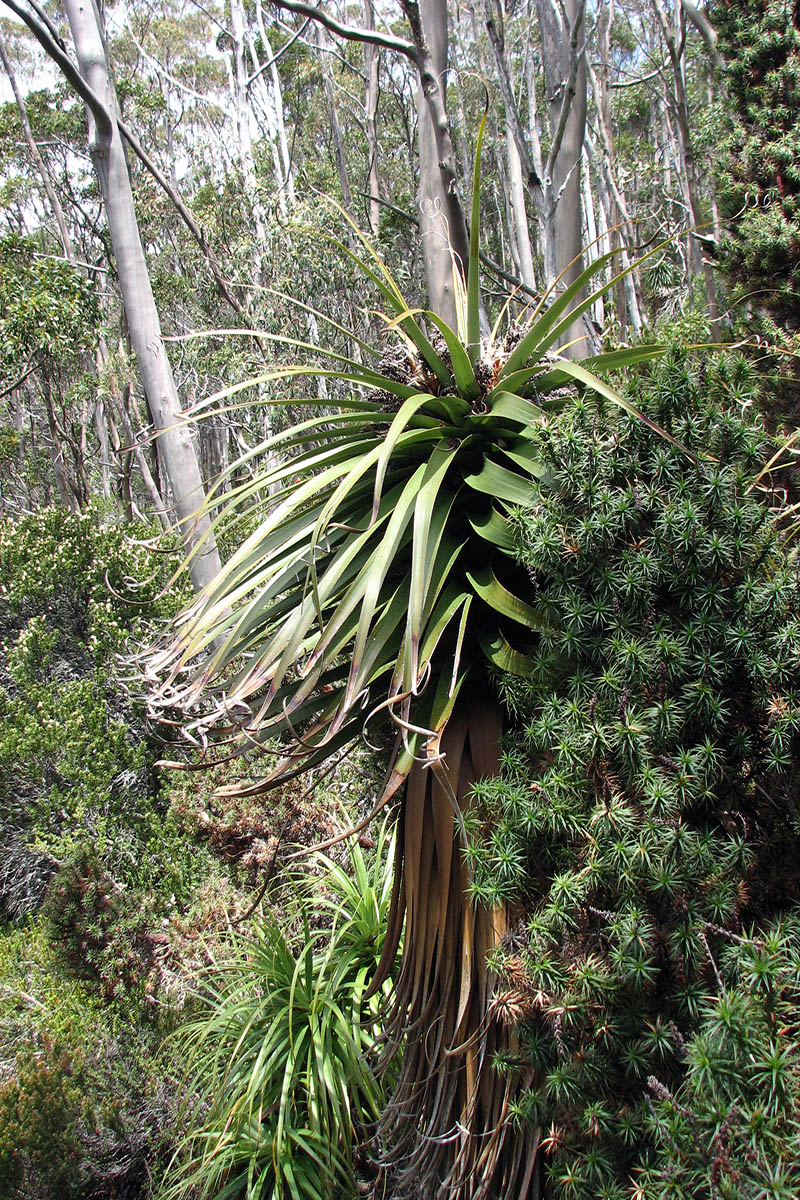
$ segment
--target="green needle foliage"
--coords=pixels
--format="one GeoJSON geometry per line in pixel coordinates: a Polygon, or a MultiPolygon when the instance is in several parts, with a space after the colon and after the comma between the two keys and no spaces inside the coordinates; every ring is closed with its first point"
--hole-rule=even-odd
{"type": "Polygon", "coordinates": [[[653,1134],[660,1152],[655,1165],[639,1181],[648,1200],[681,1200],[685,1197],[717,1195],[722,1200],[793,1200],[800,1192],[800,1048],[796,1033],[800,991],[800,931],[796,914],[767,928],[760,936],[754,934],[732,941],[721,956],[722,991],[704,1004],[700,1028],[686,1046],[687,1079],[675,1095],[657,1081],[651,1081],[653,1134]]]}
{"type": "Polygon", "coordinates": [[[384,824],[371,866],[356,841],[349,842],[349,870],[319,854],[315,861],[321,873],[313,885],[293,896],[299,927],[289,931],[270,913],[258,921],[252,941],[237,935],[223,966],[208,974],[198,1015],[179,1034],[189,1060],[188,1094],[197,1102],[195,1121],[181,1150],[166,1195],[176,1200],[189,1194],[221,1200],[240,1196],[252,1200],[319,1200],[355,1190],[354,1148],[367,1123],[378,1119],[385,1094],[367,1059],[379,1033],[379,1011],[386,995],[365,998],[382,950],[390,898],[392,845],[384,824]]]}
{"type": "Polygon", "coordinates": [[[756,311],[766,309],[794,333],[800,326],[800,272],[797,253],[800,224],[800,135],[796,118],[800,99],[800,12],[786,0],[721,0],[713,6],[713,19],[719,34],[719,45],[726,61],[724,79],[733,110],[733,123],[719,177],[723,214],[733,219],[731,232],[724,244],[724,264],[756,311]]]}
{"type": "MultiPolygon", "coordinates": [[[[743,922],[778,914],[800,896],[798,821],[800,746],[800,593],[796,565],[783,557],[770,515],[747,489],[762,457],[763,434],[740,406],[753,398],[750,369],[737,357],[695,366],[673,355],[631,390],[631,399],[691,451],[691,457],[638,421],[614,415],[588,396],[540,429],[537,447],[555,482],[512,518],[518,560],[528,570],[544,625],[529,680],[504,677],[502,686],[522,732],[507,746],[503,778],[478,784],[469,851],[475,896],[488,904],[505,903],[520,914],[519,934],[494,956],[505,983],[494,1004],[521,1022],[521,1044],[537,1083],[516,1105],[518,1117],[546,1129],[551,1187],[559,1200],[627,1197],[633,1172],[656,1159],[649,1105],[660,1094],[675,1093],[687,1067],[687,1046],[701,1019],[720,1021],[725,993],[721,962],[739,942],[743,922]]],[[[765,1038],[753,1031],[761,1082],[725,1044],[699,1126],[709,1140],[699,1152],[714,1157],[711,1112],[726,1086],[786,1108],[794,1093],[763,1075],[770,1060],[786,1082],[783,1053],[792,1042],[772,1029],[770,1059],[765,1038]]],[[[696,1041],[688,1055],[694,1097],[700,1081],[696,1041]]],[[[664,1196],[714,1195],[702,1190],[664,1191],[664,1196]]]]}

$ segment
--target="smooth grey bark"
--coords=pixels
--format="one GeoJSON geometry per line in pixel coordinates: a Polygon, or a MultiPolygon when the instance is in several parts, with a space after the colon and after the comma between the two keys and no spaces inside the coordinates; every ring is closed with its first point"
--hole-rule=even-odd
{"type": "Polygon", "coordinates": [[[294,178],[286,133],[282,90],[277,65],[278,55],[270,52],[271,44],[266,31],[261,0],[256,0],[255,10],[257,27],[263,50],[270,55],[268,61],[260,64],[254,37],[249,34],[248,41],[254,72],[248,83],[248,88],[257,83],[260,91],[268,125],[280,214],[285,220],[295,205],[294,178]],[[269,82],[264,78],[269,72],[269,82]]]}
{"type": "Polygon", "coordinates": [[[65,0],[65,8],[75,47],[80,75],[100,104],[87,106],[90,152],[104,203],[126,318],[149,409],[158,437],[158,454],[171,491],[185,548],[191,556],[190,569],[194,588],[198,591],[211,582],[220,570],[220,560],[208,517],[201,514],[205,494],[190,428],[182,416],[180,400],[166,352],[136,217],[124,145],[117,121],[117,100],[108,64],[100,15],[92,0],[65,0]]]}
{"type": "MultiPolygon", "coordinates": [[[[513,89],[504,44],[503,10],[498,4],[492,9],[487,1],[484,6],[485,23],[497,70],[497,80],[509,126],[519,155],[522,176],[538,215],[546,288],[552,286],[558,278],[562,287],[568,285],[582,270],[581,160],[586,123],[585,0],[536,0],[551,133],[550,148],[544,157],[538,134],[535,87],[532,65],[528,63],[529,122],[526,131],[513,89]]],[[[587,352],[582,318],[569,329],[563,353],[571,357],[581,357],[587,352]]]]}
{"type": "MultiPolygon", "coordinates": [[[[549,176],[543,182],[548,201],[545,217],[549,227],[545,247],[548,282],[560,277],[566,286],[581,272],[581,160],[586,127],[587,91],[585,44],[585,0],[564,0],[563,6],[554,0],[536,0],[540,31],[542,59],[554,144],[561,135],[556,155],[548,155],[549,176]]],[[[577,326],[570,330],[570,340],[583,335],[577,326]]],[[[581,344],[575,344],[573,353],[582,353],[581,344]]]]}
{"type": "MultiPolygon", "coordinates": [[[[453,328],[457,325],[451,247],[459,259],[464,273],[467,265],[467,247],[459,236],[460,231],[450,228],[447,193],[440,169],[436,130],[421,76],[418,94],[419,183],[418,206],[429,305],[453,328]]],[[[446,0],[421,0],[419,8],[425,43],[430,54],[431,66],[443,97],[446,90],[446,75],[448,64],[448,17],[446,0]]]]}
{"type": "MultiPolygon", "coordinates": [[[[379,90],[379,71],[380,59],[378,49],[373,43],[365,43],[364,48],[365,82],[365,117],[368,157],[368,172],[367,185],[369,224],[372,235],[377,236],[379,229],[380,205],[380,181],[378,167],[378,150],[377,113],[379,90]]],[[[363,0],[364,27],[369,30],[375,30],[375,13],[373,0],[363,0]]]]}
{"type": "Polygon", "coordinates": [[[511,122],[506,118],[506,149],[509,177],[509,186],[512,222],[511,231],[516,248],[519,275],[527,287],[535,290],[536,282],[528,218],[525,202],[525,189],[520,155],[511,122]]]}
{"type": "MultiPolygon", "coordinates": [[[[453,148],[445,102],[445,73],[447,53],[447,0],[423,0],[423,7],[415,0],[399,0],[411,30],[411,41],[374,30],[347,25],[330,16],[323,10],[300,0],[269,0],[272,4],[313,20],[337,36],[363,44],[371,44],[401,53],[415,64],[418,72],[421,126],[430,121],[434,139],[425,141],[425,180],[427,192],[420,188],[421,195],[432,195],[431,209],[438,209],[445,219],[438,222],[437,237],[423,238],[423,251],[426,261],[430,306],[449,323],[455,324],[455,303],[452,282],[452,261],[447,250],[447,265],[439,249],[450,244],[457,261],[466,268],[469,250],[469,236],[459,188],[453,148]],[[433,179],[432,170],[435,163],[438,169],[438,179],[433,179]],[[428,254],[436,258],[428,262],[428,254]]],[[[482,312],[482,326],[486,318],[482,312]]]]}
{"type": "Polygon", "coordinates": [[[687,17],[697,29],[705,43],[713,64],[718,70],[724,67],[724,59],[718,48],[718,34],[708,16],[688,0],[681,0],[681,5],[687,17]]]}
{"type": "MultiPolygon", "coordinates": [[[[674,24],[671,25],[661,0],[653,0],[654,8],[671,63],[673,79],[673,109],[676,120],[679,144],[684,170],[688,203],[696,233],[705,224],[694,152],[685,78],[685,30],[683,26],[685,18],[685,9],[678,4],[674,15],[674,24]]],[[[719,320],[713,267],[704,255],[696,238],[691,237],[693,254],[703,273],[712,338],[717,341],[721,340],[722,330],[719,320]]]]}
{"type": "MultiPolygon", "coordinates": [[[[619,252],[619,267],[626,270],[630,265],[629,249],[636,241],[635,229],[623,188],[618,178],[611,112],[609,82],[610,45],[609,40],[610,25],[613,18],[613,0],[609,0],[598,13],[597,30],[599,57],[599,69],[597,74],[590,63],[587,67],[595,102],[595,125],[599,147],[588,130],[585,144],[590,159],[595,164],[597,181],[607,219],[611,248],[619,252]]],[[[633,270],[615,285],[617,315],[620,327],[620,337],[624,339],[628,322],[637,337],[642,329],[642,305],[640,276],[638,270],[633,270]]]]}
{"type": "Polygon", "coordinates": [[[233,42],[232,60],[228,63],[230,87],[237,141],[238,157],[248,208],[252,214],[254,227],[253,270],[256,281],[264,282],[264,256],[267,243],[266,215],[259,193],[250,126],[250,108],[247,91],[248,70],[247,65],[247,20],[242,0],[231,0],[231,34],[233,42]]]}

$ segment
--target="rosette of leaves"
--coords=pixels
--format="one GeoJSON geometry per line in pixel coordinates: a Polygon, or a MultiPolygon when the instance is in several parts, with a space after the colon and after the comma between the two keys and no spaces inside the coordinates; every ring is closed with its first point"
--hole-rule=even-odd
{"type": "Polygon", "coordinates": [[[639,1170],[657,1161],[649,1113],[651,1077],[672,1096],[686,1071],[686,1045],[724,983],[719,963],[742,936],[743,923],[767,921],[800,896],[798,813],[800,773],[800,595],[796,565],[783,554],[770,513],[749,488],[763,455],[764,434],[740,406],[753,400],[751,369],[738,357],[693,366],[677,355],[659,363],[630,397],[691,453],[586,397],[541,429],[537,447],[555,482],[512,517],[518,559],[530,575],[543,627],[528,680],[503,679],[503,690],[522,731],[506,748],[502,778],[480,783],[468,822],[473,896],[487,905],[507,904],[518,920],[492,964],[501,977],[492,1004],[518,1026],[521,1047],[536,1083],[513,1107],[519,1119],[544,1129],[552,1194],[560,1200],[610,1200],[630,1195],[639,1170]]]}
{"type": "Polygon", "coordinates": [[[185,612],[174,638],[150,662],[160,681],[153,707],[183,711],[192,736],[229,738],[236,754],[279,737],[288,751],[273,771],[247,789],[260,792],[324,762],[362,734],[366,721],[388,714],[399,733],[393,770],[380,802],[387,803],[407,779],[386,950],[373,985],[379,987],[390,969],[405,925],[404,948],[388,1035],[409,1038],[397,1088],[378,1139],[389,1160],[401,1163],[395,1195],[422,1188],[443,1195],[528,1195],[534,1166],[536,1139],[512,1139],[507,1120],[511,1085],[492,1072],[492,1055],[506,1038],[485,1020],[489,988],[483,960],[505,930],[503,911],[488,913],[464,903],[466,877],[457,834],[472,781],[497,769],[501,713],[487,683],[493,669],[529,675],[542,615],[526,596],[529,582],[515,563],[508,513],[553,473],[539,452],[538,431],[547,412],[568,403],[577,385],[630,412],[633,406],[602,377],[613,368],[658,355],[658,346],[611,352],[581,364],[562,357],[570,327],[608,286],[596,283],[610,256],[601,257],[559,294],[549,294],[512,333],[481,336],[479,292],[479,180],[476,166],[467,280],[455,273],[460,327],[453,331],[434,312],[413,312],[372,246],[351,226],[362,250],[338,246],[371,279],[386,306],[390,353],[359,342],[363,361],[290,342],[323,360],[268,369],[257,381],[263,385],[299,378],[335,380],[358,390],[266,441],[257,451],[269,465],[227,494],[221,523],[229,529],[264,514],[210,588],[185,612]]]}

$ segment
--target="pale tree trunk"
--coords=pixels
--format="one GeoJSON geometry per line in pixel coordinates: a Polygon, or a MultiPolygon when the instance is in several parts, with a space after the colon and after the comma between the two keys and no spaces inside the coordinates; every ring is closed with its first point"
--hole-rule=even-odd
{"type": "MultiPolygon", "coordinates": [[[[77,257],[65,216],[50,172],[39,151],[28,119],[26,106],[4,46],[0,38],[0,60],[11,85],[19,113],[25,140],[32,158],[40,175],[57,228],[61,245],[67,261],[74,265],[77,257]]],[[[98,400],[93,409],[93,416],[100,454],[101,485],[104,498],[108,499],[112,497],[111,469],[112,465],[112,453],[105,410],[102,400],[98,400]]],[[[94,366],[98,379],[102,366],[102,350],[102,341],[94,366]]]]}
{"type": "MultiPolygon", "coordinates": [[[[627,308],[628,319],[635,337],[639,337],[642,331],[642,307],[636,287],[636,279],[638,272],[634,270],[626,273],[620,283],[622,291],[621,310],[623,317],[621,321],[621,334],[624,329],[624,314],[627,308]]],[[[610,174],[606,169],[606,163],[598,164],[596,175],[599,199],[605,215],[606,227],[610,225],[609,213],[613,210],[613,202],[608,188],[610,174]]],[[[629,251],[624,245],[620,245],[619,268],[626,270],[631,264],[629,251]]],[[[596,162],[597,154],[593,140],[587,134],[586,145],[590,158],[596,162]]]]}
{"type": "MultiPolygon", "coordinates": [[[[378,49],[373,43],[366,43],[364,47],[365,82],[365,114],[367,145],[369,160],[367,185],[369,222],[372,235],[377,236],[379,229],[380,205],[380,184],[378,166],[377,110],[379,90],[379,67],[380,61],[378,49]]],[[[364,27],[372,31],[375,27],[375,14],[373,0],[363,0],[364,27]]]]}
{"type": "MultiPolygon", "coordinates": [[[[598,26],[600,57],[600,76],[596,74],[592,66],[588,67],[589,77],[596,100],[596,126],[600,147],[596,147],[593,137],[587,132],[585,144],[590,159],[595,163],[598,187],[607,216],[612,248],[619,251],[618,269],[627,270],[631,262],[629,248],[635,241],[635,228],[631,219],[626,198],[617,176],[608,82],[608,64],[609,60],[608,27],[613,14],[613,5],[609,4],[601,10],[598,26]]],[[[616,285],[616,304],[621,336],[624,341],[626,329],[626,314],[635,336],[639,337],[642,327],[642,305],[640,275],[635,268],[616,285]]]]}
{"type": "Polygon", "coordinates": [[[521,160],[510,122],[507,117],[506,124],[506,144],[510,189],[511,210],[513,221],[512,235],[517,249],[519,275],[525,285],[534,291],[536,284],[535,273],[528,218],[525,202],[525,189],[522,172],[521,160]]]}
{"type": "MultiPolygon", "coordinates": [[[[279,181],[280,204],[290,212],[295,208],[294,173],[286,131],[282,88],[275,58],[271,55],[269,68],[275,127],[282,168],[279,181]]],[[[263,9],[261,0],[256,0],[255,8],[257,24],[264,48],[268,52],[270,45],[263,17],[263,9]]]]}
{"type": "MultiPolygon", "coordinates": [[[[418,203],[423,254],[429,304],[452,328],[456,328],[456,314],[451,246],[460,260],[460,265],[466,273],[467,247],[456,240],[459,231],[450,228],[449,208],[439,165],[439,156],[435,126],[421,81],[418,93],[419,184],[418,203]]],[[[446,91],[446,75],[448,63],[448,20],[446,0],[421,0],[419,7],[425,41],[430,53],[432,69],[443,98],[446,91]]]]}
{"type": "Polygon", "coordinates": [[[255,69],[251,85],[257,86],[267,123],[278,197],[278,205],[282,218],[287,218],[295,203],[293,174],[286,135],[280,79],[264,23],[262,6],[259,0],[256,5],[256,21],[264,52],[270,55],[266,64],[260,64],[254,36],[248,30],[248,44],[253,65],[255,69]]]}
{"type": "MultiPolygon", "coordinates": [[[[560,277],[561,286],[568,286],[581,272],[582,233],[580,168],[586,123],[587,98],[585,40],[585,0],[565,0],[563,6],[554,0],[537,0],[543,66],[554,142],[562,130],[561,142],[550,166],[549,177],[542,181],[549,201],[546,207],[547,236],[545,242],[547,284],[560,277]]],[[[570,344],[566,352],[572,357],[581,357],[587,352],[582,319],[570,326],[566,339],[570,344]]]]}
{"type": "Polygon", "coordinates": [[[104,203],[126,317],[150,413],[158,435],[158,451],[173,498],[185,546],[192,556],[189,570],[197,591],[211,582],[220,571],[220,560],[208,517],[199,513],[206,498],[189,427],[182,417],[179,397],[166,352],[137,222],[125,152],[116,118],[117,102],[108,64],[99,13],[90,0],[65,0],[65,7],[73,38],[81,76],[102,105],[87,106],[90,150],[104,203]]]}
{"type": "MultiPolygon", "coordinates": [[[[598,233],[588,156],[584,147],[581,168],[582,205],[586,226],[587,258],[591,261],[596,261],[600,256],[601,239],[598,233]]],[[[605,327],[605,312],[604,299],[601,295],[595,302],[590,311],[597,327],[601,330],[605,327]]],[[[604,268],[598,282],[608,283],[608,268],[604,268]]]]}
{"type": "MultiPolygon", "coordinates": [[[[685,59],[684,55],[685,37],[685,13],[678,1],[672,26],[669,21],[661,0],[653,0],[655,11],[669,55],[672,68],[674,95],[674,111],[678,128],[679,142],[686,183],[687,196],[693,223],[698,232],[704,223],[698,176],[695,161],[685,80],[685,59]]],[[[703,274],[712,339],[721,340],[722,332],[719,320],[713,266],[704,256],[696,239],[691,237],[692,254],[703,274]]]]}
{"type": "MultiPolygon", "coordinates": [[[[605,158],[605,162],[599,168],[598,175],[605,168],[610,176],[616,177],[615,152],[612,121],[609,76],[611,61],[610,32],[614,17],[614,0],[606,0],[598,10],[596,25],[596,36],[599,64],[596,76],[590,64],[589,69],[605,158]]],[[[608,196],[607,217],[611,250],[618,250],[623,240],[617,227],[623,215],[618,212],[613,196],[608,196]]],[[[620,339],[624,341],[626,334],[626,303],[623,282],[618,282],[614,287],[616,312],[620,339]]],[[[627,229],[624,236],[629,236],[627,229]]]]}
{"type": "MultiPolygon", "coordinates": [[[[104,498],[110,500],[113,494],[112,483],[112,469],[113,459],[105,406],[99,398],[93,407],[93,416],[100,454],[101,485],[104,498]]],[[[99,377],[100,364],[96,361],[96,369],[99,377]]]]}
{"type": "MultiPolygon", "coordinates": [[[[545,160],[538,135],[535,86],[531,62],[527,66],[529,116],[527,133],[514,94],[505,50],[502,7],[491,10],[487,1],[484,6],[485,22],[496,64],[498,84],[519,155],[522,174],[538,215],[546,289],[557,283],[562,290],[581,272],[582,232],[580,164],[586,123],[585,0],[536,0],[551,131],[551,145],[545,160]]],[[[587,352],[583,318],[571,324],[560,349],[567,357],[580,358],[587,352]]]]}
{"type": "Polygon", "coordinates": [[[341,125],[339,119],[330,64],[326,51],[328,41],[326,32],[318,23],[314,27],[319,54],[320,67],[323,79],[323,85],[336,165],[344,207],[354,217],[353,202],[341,125]]]}
{"type": "Polygon", "coordinates": [[[247,207],[252,215],[254,231],[254,244],[253,267],[256,280],[262,283],[264,278],[264,254],[267,243],[266,216],[259,194],[250,127],[250,107],[247,92],[247,20],[242,0],[231,0],[231,31],[234,43],[230,78],[231,94],[233,103],[239,163],[242,176],[247,207]]]}

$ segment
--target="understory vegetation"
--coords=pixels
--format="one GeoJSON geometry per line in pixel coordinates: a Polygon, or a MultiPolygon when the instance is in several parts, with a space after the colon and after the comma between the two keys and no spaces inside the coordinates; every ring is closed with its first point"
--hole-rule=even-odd
{"type": "MultiPolygon", "coordinates": [[[[551,474],[548,486],[511,513],[514,547],[542,623],[530,677],[495,674],[509,719],[500,778],[476,784],[466,854],[473,897],[482,905],[508,904],[513,923],[490,963],[497,976],[492,1012],[520,1033],[519,1052],[536,1082],[515,1104],[514,1120],[542,1128],[550,1188],[559,1200],[716,1197],[791,1198],[800,1186],[800,1048],[796,1037],[800,974],[798,762],[800,729],[800,595],[793,534],[778,518],[764,465],[773,452],[757,409],[758,379],[746,360],[733,354],[708,360],[676,350],[629,381],[627,397],[648,422],[581,395],[541,425],[536,446],[551,474]]],[[[221,766],[200,791],[188,775],[158,775],[153,762],[164,753],[114,655],[173,614],[182,597],[167,589],[169,559],[153,558],[144,528],[125,530],[102,515],[47,509],[2,528],[3,631],[1,757],[4,806],[0,946],[0,1020],[5,1048],[0,1092],[0,1196],[245,1196],[335,1196],[377,1177],[369,1143],[392,1077],[378,1074],[383,996],[363,999],[381,956],[392,882],[387,828],[310,859],[293,883],[281,878],[253,910],[253,890],[294,840],[322,840],[349,822],[338,801],[360,787],[368,808],[378,791],[377,759],[366,753],[311,794],[306,781],[278,794],[267,811],[259,797],[208,793],[227,778],[221,766]]]]}
{"type": "MultiPolygon", "coordinates": [[[[250,909],[267,865],[284,852],[275,833],[282,826],[287,848],[297,841],[312,842],[339,829],[334,816],[345,793],[357,812],[359,795],[374,801],[374,768],[343,770],[301,807],[289,790],[265,814],[258,803],[211,801],[209,781],[199,790],[185,775],[159,774],[153,765],[165,750],[115,654],[174,613],[184,593],[169,583],[173,562],[149,548],[152,529],[120,526],[98,508],[81,515],[52,508],[0,527],[0,572],[3,604],[0,645],[0,794],[3,810],[0,858],[0,1192],[4,1200],[103,1196],[107,1200],[152,1194],[183,1135],[186,1065],[184,1052],[167,1035],[194,1010],[198,974],[226,941],[228,924],[250,909]]],[[[376,857],[373,908],[361,902],[336,861],[326,863],[332,886],[339,880],[341,903],[350,902],[350,938],[364,959],[332,962],[332,1003],[344,1003],[341,981],[363,991],[379,938],[386,882],[376,857]]],[[[265,945],[303,943],[302,927],[288,920],[282,934],[270,907],[261,906],[265,945]]],[[[354,1079],[362,1068],[351,1037],[358,1010],[344,1009],[339,1032],[354,1079]]],[[[318,924],[331,893],[313,907],[315,953],[324,933],[318,924]]],[[[376,1103],[364,1077],[363,1094],[376,1103]]],[[[349,936],[341,925],[340,951],[349,936]]]]}

